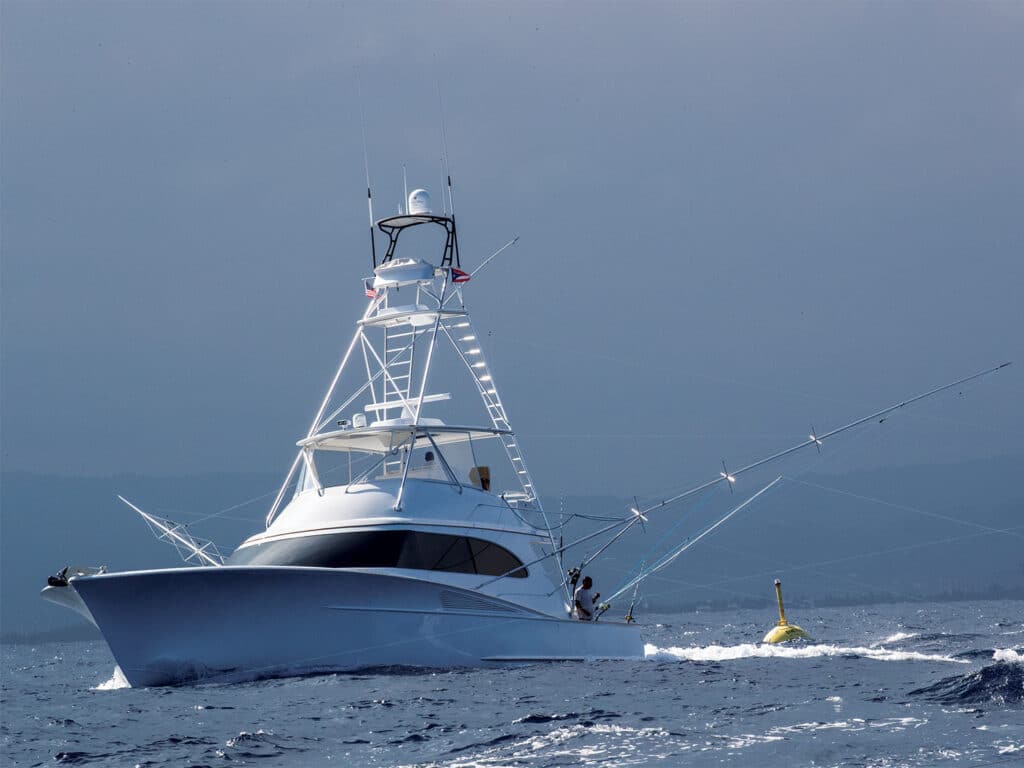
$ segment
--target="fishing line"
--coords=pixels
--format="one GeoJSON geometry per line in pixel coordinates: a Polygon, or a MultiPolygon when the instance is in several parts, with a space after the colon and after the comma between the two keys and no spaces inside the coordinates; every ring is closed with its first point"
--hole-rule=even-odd
{"type": "Polygon", "coordinates": [[[878,504],[905,511],[913,512],[930,517],[975,528],[992,533],[1005,531],[996,529],[980,524],[901,504],[844,490],[794,478],[786,478],[794,482],[810,487],[864,501],[878,504]]]}
{"type": "MultiPolygon", "coordinates": [[[[843,582],[864,589],[886,593],[893,597],[909,597],[910,593],[897,592],[888,587],[865,582],[848,575],[831,573],[826,571],[809,568],[805,570],[826,580],[843,582]]],[[[796,567],[794,563],[779,559],[773,561],[768,558],[764,558],[761,553],[740,550],[709,542],[705,545],[712,549],[733,555],[749,559],[756,558],[763,559],[770,562],[778,568],[781,574],[792,568],[796,567]]]]}
{"type": "MultiPolygon", "coordinates": [[[[737,510],[733,510],[722,519],[686,538],[681,544],[682,548],[678,551],[674,549],[664,554],[647,570],[652,574],[666,566],[663,560],[667,557],[671,557],[671,562],[694,544],[731,517],[737,510]]],[[[838,450],[830,451],[827,457],[819,453],[818,468],[822,464],[833,461],[844,452],[847,452],[868,434],[878,434],[875,430],[860,429],[854,431],[848,440],[840,443],[838,450]]],[[[641,563],[646,563],[667,538],[687,520],[681,515],[679,520],[640,558],[641,563]]],[[[710,502],[715,491],[721,490],[721,484],[717,484],[704,494],[691,512],[694,513],[710,502]]],[[[637,582],[630,581],[625,585],[618,589],[615,594],[619,594],[637,582]]],[[[639,578],[643,569],[642,565],[636,572],[631,578],[639,578]]],[[[760,494],[760,492],[740,506],[745,506],[760,494]]],[[[779,477],[772,485],[779,481],[779,477]]],[[[811,471],[809,467],[805,472],[811,471]]]]}
{"type": "MultiPolygon", "coordinates": [[[[682,516],[641,559],[637,571],[630,570],[630,577],[626,584],[616,590],[613,596],[617,596],[630,587],[638,585],[644,578],[662,569],[703,538],[783,479],[779,476],[771,483],[725,515],[722,519],[715,521],[694,535],[689,536],[677,547],[661,556],[653,566],[647,567],[647,576],[641,575],[651,554],[662,544],[669,534],[676,530],[685,520],[682,516]]],[[[859,427],[868,420],[861,420],[851,425],[853,431],[849,440],[840,444],[840,449],[830,453],[829,458],[820,460],[819,464],[835,459],[844,450],[857,443],[868,431],[859,427]]],[[[590,563],[628,530],[634,521],[617,533],[593,555],[588,554],[580,565],[581,569],[590,563]]],[[[686,492],[680,497],[676,497],[645,508],[646,512],[685,500],[686,492]]],[[[715,490],[720,490],[721,484],[717,483],[709,488],[712,494],[705,491],[696,509],[708,504],[715,490]]],[[[641,510],[633,510],[639,519],[643,519],[641,510]]],[[[844,427],[839,430],[844,431],[851,427],[844,427]]]]}
{"type": "MultiPolygon", "coordinates": [[[[908,597],[909,593],[900,593],[889,588],[870,585],[852,578],[828,574],[815,570],[819,567],[830,563],[793,566],[787,563],[779,563],[785,567],[781,572],[787,572],[791,570],[805,570],[828,576],[831,579],[855,583],[862,587],[867,587],[877,591],[882,591],[897,597],[908,597]]],[[[820,455],[817,468],[824,464],[835,461],[842,453],[848,452],[868,435],[875,437],[882,435],[880,431],[863,429],[851,436],[850,440],[840,444],[839,448],[820,455]]],[[[783,476],[785,480],[810,487],[833,491],[852,496],[861,500],[872,501],[949,520],[953,522],[965,522],[954,518],[950,518],[915,508],[892,504],[883,500],[845,492],[840,489],[832,489],[828,487],[800,480],[796,477],[788,476],[783,476]]],[[[987,533],[1004,532],[999,530],[978,525],[987,533]]],[[[732,580],[740,580],[754,577],[751,575],[746,575],[732,580]]],[[[679,581],[688,586],[711,586],[709,585],[695,585],[688,582],[679,581]]],[[[629,588],[629,582],[615,594],[629,588]]],[[[724,547],[711,544],[710,546],[727,551],[724,547]]],[[[806,474],[813,470],[809,466],[802,474],[806,474]]],[[[871,556],[872,553],[856,556],[860,558],[871,556]]],[[[731,590],[719,590],[730,592],[734,594],[744,594],[731,590]]],[[[648,597],[654,597],[667,593],[656,593],[648,597]]],[[[668,577],[661,576],[660,578],[671,581],[668,577]]],[[[773,572],[779,572],[777,565],[773,572]]],[[[702,533],[701,538],[706,534],[702,533]]]]}
{"type": "MultiPolygon", "coordinates": [[[[675,532],[688,519],[681,514],[679,518],[640,558],[641,563],[636,570],[635,574],[638,576],[643,572],[644,565],[671,534],[675,532]]],[[[697,514],[704,507],[708,505],[713,497],[720,491],[720,486],[716,486],[710,489],[701,496],[690,511],[691,515],[697,514]]],[[[628,578],[633,578],[632,572],[628,578]]]]}
{"type": "MultiPolygon", "coordinates": [[[[809,466],[800,474],[805,475],[815,470],[820,470],[823,465],[835,462],[845,454],[849,454],[855,446],[869,436],[878,438],[882,435],[881,431],[865,429],[856,432],[847,440],[840,443],[838,448],[819,454],[817,462],[814,462],[814,467],[809,466]]],[[[810,572],[822,577],[856,585],[861,588],[885,592],[894,597],[898,597],[902,594],[885,587],[880,587],[846,576],[836,576],[825,571],[806,569],[810,572]]],[[[753,554],[746,552],[740,552],[708,541],[705,546],[745,557],[763,557],[762,553],[753,554]]],[[[775,560],[774,566],[792,567],[792,563],[781,560],[775,560]]],[[[784,476],[788,480],[795,480],[794,477],[784,476]]]]}
{"type": "MultiPolygon", "coordinates": [[[[754,573],[749,573],[742,576],[732,577],[701,584],[679,581],[685,585],[697,588],[716,588],[720,585],[752,578],[766,577],[783,573],[806,570],[846,562],[904,552],[931,546],[954,543],[989,535],[1005,533],[1011,533],[1024,529],[1024,524],[1003,529],[994,529],[990,531],[981,531],[961,536],[923,542],[832,559],[794,566],[782,571],[776,569],[754,573]]],[[[667,591],[648,596],[653,597],[671,593],[667,591]]],[[[663,576],[656,576],[656,578],[669,581],[673,580],[663,576]]]]}
{"type": "Polygon", "coordinates": [[[628,583],[612,594],[607,600],[610,601],[641,581],[667,566],[686,551],[727,521],[733,516],[744,509],[773,488],[782,480],[781,475],[733,509],[697,536],[685,542],[673,552],[664,556],[647,570],[646,574],[639,575],[632,583],[628,583]]]}

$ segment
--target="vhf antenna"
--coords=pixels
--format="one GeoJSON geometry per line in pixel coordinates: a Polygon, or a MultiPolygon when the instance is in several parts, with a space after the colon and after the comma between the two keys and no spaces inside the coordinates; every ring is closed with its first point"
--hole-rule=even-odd
{"type": "Polygon", "coordinates": [[[361,81],[357,69],[357,85],[359,97],[361,130],[363,147],[365,176],[366,176],[369,223],[369,233],[371,244],[371,252],[373,267],[375,270],[377,266],[375,248],[374,223],[370,175],[369,168],[364,108],[362,96],[361,81]]]}
{"type": "Polygon", "coordinates": [[[438,74],[437,81],[437,87],[440,117],[442,146],[442,158],[447,184],[449,209],[451,212],[453,222],[455,218],[455,209],[453,197],[453,189],[447,141],[446,128],[442,95],[440,83],[440,77],[438,74]]]}
{"type": "Polygon", "coordinates": [[[443,215],[447,217],[447,199],[444,192],[444,175],[445,177],[444,168],[444,156],[443,149],[440,160],[442,173],[442,177],[441,195],[442,201],[443,215]]]}

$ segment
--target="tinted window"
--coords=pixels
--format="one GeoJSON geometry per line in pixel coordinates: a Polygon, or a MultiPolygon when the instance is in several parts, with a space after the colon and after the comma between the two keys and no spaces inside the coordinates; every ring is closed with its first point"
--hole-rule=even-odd
{"type": "Polygon", "coordinates": [[[386,530],[327,534],[280,540],[246,547],[235,551],[227,561],[226,565],[285,565],[338,568],[355,567],[389,567],[498,576],[517,569],[509,576],[524,579],[528,572],[512,553],[496,544],[475,538],[417,531],[386,530]]]}
{"type": "MultiPolygon", "coordinates": [[[[478,539],[467,539],[470,545],[478,573],[492,575],[504,574],[523,565],[511,552],[493,543],[478,539]]],[[[525,568],[520,568],[508,575],[518,578],[525,578],[527,573],[525,568]]]]}

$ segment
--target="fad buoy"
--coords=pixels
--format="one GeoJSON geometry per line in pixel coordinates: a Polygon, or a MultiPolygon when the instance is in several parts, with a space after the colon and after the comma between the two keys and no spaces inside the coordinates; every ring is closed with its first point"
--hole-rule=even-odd
{"type": "Polygon", "coordinates": [[[779,612],[779,621],[764,637],[762,642],[772,644],[780,643],[802,638],[809,639],[809,634],[804,630],[798,626],[788,623],[785,616],[782,596],[781,591],[781,581],[776,579],[774,583],[777,597],[779,612]]]}

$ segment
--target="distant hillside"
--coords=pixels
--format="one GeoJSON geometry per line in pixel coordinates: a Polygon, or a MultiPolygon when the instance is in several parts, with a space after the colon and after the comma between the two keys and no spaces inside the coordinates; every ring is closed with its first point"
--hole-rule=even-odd
{"type": "MultiPolygon", "coordinates": [[[[838,476],[803,476],[803,482],[841,489],[842,493],[788,481],[739,514],[641,587],[642,604],[664,610],[683,608],[772,605],[772,579],[783,578],[789,605],[979,597],[1024,597],[1024,492],[1018,484],[1024,458],[1012,457],[982,463],[883,470],[838,476]]],[[[0,636],[8,640],[47,636],[88,636],[88,626],[70,613],[44,602],[37,596],[47,576],[67,564],[106,565],[112,569],[173,566],[180,562],[172,547],[155,540],[141,520],[115,498],[119,492],[148,510],[186,523],[273,491],[280,478],[272,475],[205,475],[174,478],[137,477],[79,478],[5,472],[0,478],[0,636]]],[[[740,482],[732,495],[723,489],[653,514],[643,533],[639,528],[624,536],[592,570],[605,596],[646,556],[650,559],[718,518],[769,480],[740,482]]],[[[261,525],[271,498],[262,499],[195,524],[194,531],[230,549],[261,525]]],[[[575,496],[564,499],[567,513],[616,514],[626,512],[633,499],[575,496]]],[[[573,519],[566,528],[566,542],[596,527],[600,523],[573,519]]],[[[596,543],[570,551],[567,564],[577,563],[596,543]]],[[[561,500],[548,500],[547,509],[556,514],[561,500]]]]}

